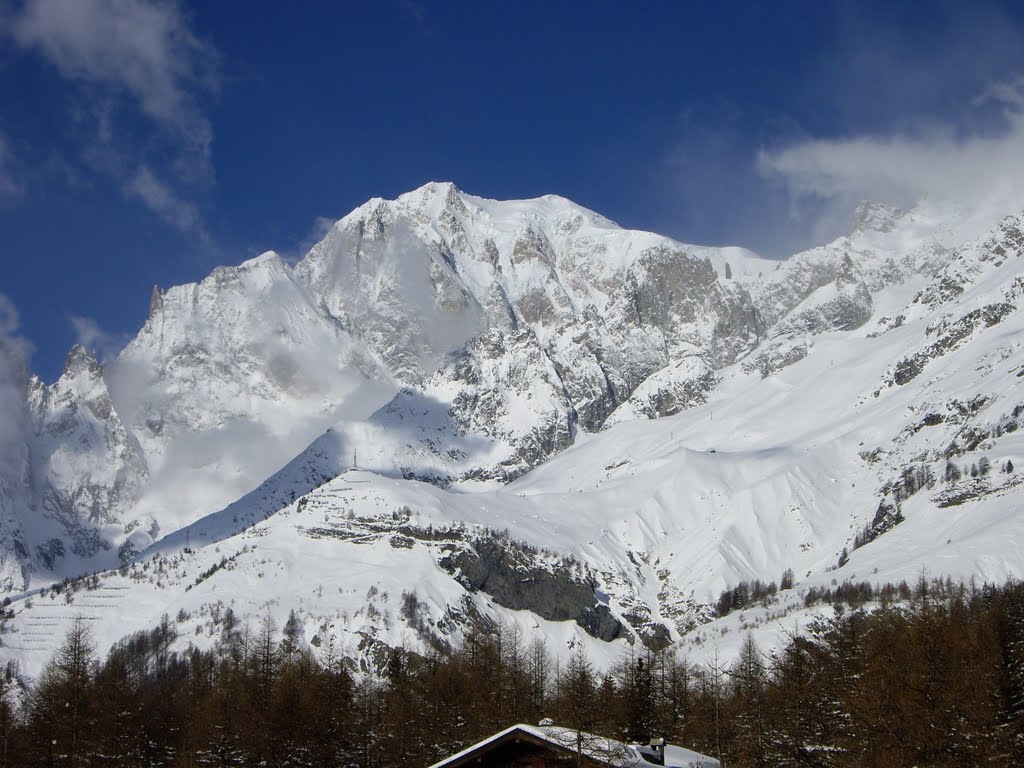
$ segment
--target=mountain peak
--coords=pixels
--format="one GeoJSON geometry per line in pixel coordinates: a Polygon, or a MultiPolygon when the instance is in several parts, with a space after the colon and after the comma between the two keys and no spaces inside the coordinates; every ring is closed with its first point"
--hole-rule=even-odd
{"type": "Polygon", "coordinates": [[[63,375],[66,377],[73,377],[79,375],[83,372],[87,372],[91,375],[98,375],[103,371],[94,354],[81,344],[76,343],[72,347],[66,359],[63,375]]]}
{"type": "Polygon", "coordinates": [[[387,201],[380,198],[375,198],[367,202],[376,204],[383,202],[387,203],[391,202],[418,207],[427,206],[432,208],[436,206],[445,207],[461,205],[461,190],[451,181],[432,181],[412,190],[398,195],[394,201],[387,201]]]}
{"type": "Polygon", "coordinates": [[[881,202],[869,201],[861,201],[856,208],[853,217],[852,234],[858,234],[870,231],[885,233],[892,231],[897,221],[904,216],[904,211],[881,202]]]}
{"type": "Polygon", "coordinates": [[[247,270],[259,267],[274,266],[283,262],[281,258],[274,250],[268,250],[255,257],[249,259],[241,263],[238,268],[242,270],[247,270]]]}
{"type": "Polygon", "coordinates": [[[447,196],[453,193],[457,194],[462,191],[451,181],[430,181],[411,191],[400,196],[400,197],[431,196],[447,196]]]}
{"type": "Polygon", "coordinates": [[[152,318],[163,307],[163,293],[158,285],[154,285],[152,290],[150,299],[148,317],[152,318]]]}

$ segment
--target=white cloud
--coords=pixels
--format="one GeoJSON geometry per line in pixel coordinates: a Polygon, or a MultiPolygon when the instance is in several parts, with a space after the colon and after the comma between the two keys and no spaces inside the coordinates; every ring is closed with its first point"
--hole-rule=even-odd
{"type": "Polygon", "coordinates": [[[1020,76],[1012,80],[996,83],[988,87],[974,102],[974,106],[979,106],[990,102],[998,105],[1002,105],[1015,112],[1020,112],[1024,107],[1024,76],[1020,76]]]}
{"type": "Polygon", "coordinates": [[[119,352],[130,338],[125,334],[117,335],[108,333],[100,328],[99,324],[91,318],[80,316],[72,316],[71,320],[76,336],[77,343],[86,348],[93,351],[102,362],[114,359],[119,352]]]}
{"type": "Polygon", "coordinates": [[[964,133],[955,125],[931,125],[918,133],[887,136],[870,135],[831,139],[812,139],[794,143],[777,150],[759,152],[758,172],[781,182],[788,192],[798,217],[804,207],[813,209],[820,218],[820,236],[836,234],[848,225],[851,208],[860,200],[878,200],[906,207],[925,197],[960,203],[982,215],[1003,216],[1024,207],[1024,176],[1017,171],[1024,163],[1024,79],[989,87],[972,105],[976,109],[995,103],[1002,108],[1002,125],[995,131],[964,133]]]}
{"type": "MultiPolygon", "coordinates": [[[[212,127],[201,106],[201,99],[218,91],[217,51],[194,33],[177,0],[28,0],[6,24],[6,32],[22,50],[35,52],[53,65],[64,78],[75,84],[80,100],[72,107],[71,118],[75,141],[82,144],[82,159],[89,168],[112,178],[127,197],[140,201],[171,225],[205,238],[198,208],[186,200],[197,186],[207,186],[213,179],[211,161],[212,127]]],[[[0,161],[0,182],[4,179],[0,161]]]]}
{"type": "Polygon", "coordinates": [[[207,152],[211,136],[210,124],[198,108],[192,95],[193,89],[210,90],[216,87],[214,50],[193,34],[176,3],[144,0],[29,0],[11,26],[13,37],[21,47],[38,51],[68,79],[96,83],[121,89],[132,97],[146,115],[179,135],[203,152],[207,152]]]}
{"type": "Polygon", "coordinates": [[[308,253],[310,249],[321,241],[330,231],[338,219],[325,216],[316,216],[308,231],[294,247],[283,250],[282,255],[286,260],[293,264],[299,261],[308,253]]]}
{"type": "Polygon", "coordinates": [[[183,231],[189,231],[200,227],[198,211],[195,206],[179,198],[170,186],[158,179],[147,166],[141,166],[125,184],[125,191],[129,196],[137,198],[172,225],[183,231]]]}
{"type": "Polygon", "coordinates": [[[19,326],[19,316],[16,308],[8,297],[0,292],[0,338],[12,338],[19,326]]]}

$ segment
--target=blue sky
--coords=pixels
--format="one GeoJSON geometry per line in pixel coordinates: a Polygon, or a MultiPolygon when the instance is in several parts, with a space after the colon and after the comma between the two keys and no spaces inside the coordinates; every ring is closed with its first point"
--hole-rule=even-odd
{"type": "MultiPolygon", "coordinates": [[[[190,3],[143,0],[0,0],[0,332],[15,333],[32,345],[31,367],[49,381],[58,374],[69,345],[81,339],[108,355],[143,323],[151,288],[202,279],[217,264],[233,264],[269,248],[297,258],[322,227],[372,196],[392,197],[430,180],[451,180],[470,193],[499,199],[561,193],[629,227],[651,229],[694,243],[743,245],[777,258],[843,232],[855,201],[869,197],[905,205],[921,194],[986,195],[1024,153],[1024,8],[1021,4],[916,2],[641,3],[569,2],[190,3]]],[[[1024,200],[1009,180],[1000,201],[1024,200]]]]}

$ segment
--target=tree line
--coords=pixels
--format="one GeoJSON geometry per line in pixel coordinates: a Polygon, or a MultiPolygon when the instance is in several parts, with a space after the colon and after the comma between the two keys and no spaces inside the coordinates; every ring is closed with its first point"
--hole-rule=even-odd
{"type": "Polygon", "coordinates": [[[50,663],[27,691],[10,663],[0,678],[0,766],[359,766],[363,768],[424,767],[514,723],[552,718],[560,725],[639,743],[658,736],[720,758],[724,766],[947,766],[1024,764],[1024,586],[1017,583],[977,588],[921,578],[902,602],[836,605],[773,652],[764,652],[748,634],[737,657],[694,665],[673,649],[655,651],[635,646],[608,672],[599,671],[580,645],[560,660],[541,640],[528,640],[516,626],[480,626],[458,648],[437,647],[424,652],[378,647],[380,672],[356,674],[328,640],[316,653],[302,645],[294,616],[280,630],[267,616],[255,627],[235,626],[210,650],[173,651],[178,637],[172,620],[124,639],[100,659],[85,621],[74,625],[50,663]]]}

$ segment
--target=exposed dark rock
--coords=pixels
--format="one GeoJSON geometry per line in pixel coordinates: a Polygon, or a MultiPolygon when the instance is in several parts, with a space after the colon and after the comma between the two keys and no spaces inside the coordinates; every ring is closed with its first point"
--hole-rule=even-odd
{"type": "Polygon", "coordinates": [[[898,362],[892,374],[892,381],[897,385],[904,385],[918,376],[929,362],[940,357],[957,348],[980,327],[991,327],[999,323],[1017,308],[1010,302],[998,302],[970,311],[954,322],[941,328],[939,337],[924,349],[898,362]]]}
{"type": "Polygon", "coordinates": [[[514,543],[510,540],[487,537],[475,539],[465,546],[450,552],[440,559],[439,564],[468,589],[481,591],[491,596],[499,605],[515,610],[529,610],[545,619],[555,621],[573,620],[591,635],[608,642],[626,635],[625,628],[596,597],[594,581],[576,568],[562,562],[551,564],[538,552],[514,543]]]}

